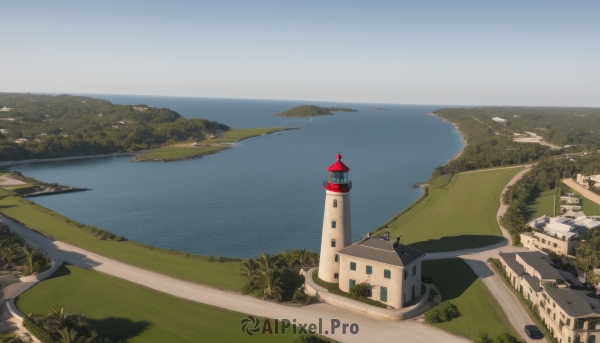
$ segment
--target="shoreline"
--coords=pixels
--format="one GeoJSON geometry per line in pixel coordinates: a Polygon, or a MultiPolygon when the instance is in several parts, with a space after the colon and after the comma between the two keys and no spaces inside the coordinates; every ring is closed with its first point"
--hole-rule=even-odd
{"type": "Polygon", "coordinates": [[[464,144],[460,151],[455,154],[450,160],[451,161],[456,159],[461,156],[462,153],[466,147],[468,143],[465,136],[464,135],[459,129],[458,125],[436,115],[434,110],[434,112],[430,112],[427,114],[435,117],[445,122],[452,124],[455,128],[456,131],[460,134],[461,138],[461,140],[464,144]]]}
{"type": "Polygon", "coordinates": [[[146,152],[146,150],[141,150],[134,152],[128,152],[114,153],[94,155],[75,156],[43,159],[34,159],[14,161],[10,161],[0,162],[0,167],[8,167],[18,165],[31,164],[42,163],[61,162],[75,160],[91,159],[104,158],[108,158],[124,156],[136,156],[142,154],[146,152]]]}

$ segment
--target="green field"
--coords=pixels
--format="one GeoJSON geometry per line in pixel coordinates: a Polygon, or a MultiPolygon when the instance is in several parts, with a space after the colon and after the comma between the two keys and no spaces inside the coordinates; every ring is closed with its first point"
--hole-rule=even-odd
{"type": "Polygon", "coordinates": [[[22,313],[46,314],[52,308],[59,309],[63,307],[72,313],[84,312],[93,328],[103,337],[127,339],[131,342],[235,342],[291,342],[297,336],[289,335],[260,335],[248,336],[241,331],[240,322],[247,315],[185,300],[98,272],[85,270],[71,265],[61,267],[52,277],[41,282],[17,298],[16,305],[22,313]]]}
{"type": "Polygon", "coordinates": [[[556,195],[556,191],[553,189],[548,191],[538,192],[533,192],[530,196],[526,201],[526,208],[524,212],[525,218],[527,222],[540,217],[544,215],[553,216],[554,196],[556,195]]]}
{"type": "Polygon", "coordinates": [[[136,157],[134,160],[139,161],[174,161],[187,159],[218,152],[227,148],[226,146],[210,145],[208,144],[229,143],[234,143],[249,138],[257,136],[290,129],[287,126],[282,128],[258,128],[236,129],[225,132],[223,137],[208,139],[201,141],[198,146],[191,146],[192,142],[166,146],[151,150],[147,153],[136,157]]]}
{"type": "Polygon", "coordinates": [[[376,235],[383,235],[384,231],[389,230],[392,238],[402,234],[401,241],[425,252],[438,252],[474,248],[494,244],[503,240],[501,232],[496,220],[496,214],[500,204],[500,196],[503,189],[509,181],[522,168],[508,168],[503,169],[456,174],[439,177],[429,186],[428,196],[407,211],[391,219],[376,235]]]}
{"type": "Polygon", "coordinates": [[[178,160],[187,159],[204,155],[218,152],[226,148],[222,146],[166,146],[160,148],[154,149],[147,153],[136,157],[135,160],[141,161],[148,160],[178,160]]]}
{"type": "Polygon", "coordinates": [[[591,200],[590,200],[579,193],[570,189],[568,191],[583,200],[581,202],[583,212],[587,215],[590,216],[596,216],[600,215],[600,205],[595,202],[591,200]]]}
{"type": "Polygon", "coordinates": [[[242,283],[238,278],[238,273],[241,263],[235,262],[207,262],[206,257],[181,253],[176,254],[161,249],[148,247],[133,241],[121,241],[103,240],[82,230],[67,218],[12,194],[0,188],[0,213],[18,220],[28,226],[56,239],[123,262],[174,277],[204,284],[221,289],[239,291],[242,283]]]}
{"type": "Polygon", "coordinates": [[[467,264],[462,259],[454,258],[449,259],[424,261],[422,274],[433,278],[433,282],[439,290],[443,301],[449,301],[455,304],[461,313],[459,317],[443,323],[437,323],[433,325],[449,332],[474,340],[479,332],[487,332],[491,337],[495,337],[506,332],[514,336],[518,337],[500,306],[488,289],[467,264]]]}

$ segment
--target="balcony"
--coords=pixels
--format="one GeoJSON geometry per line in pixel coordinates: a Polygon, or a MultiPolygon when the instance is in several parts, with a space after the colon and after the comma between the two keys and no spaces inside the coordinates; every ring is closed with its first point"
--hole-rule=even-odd
{"type": "Polygon", "coordinates": [[[336,191],[349,191],[352,187],[352,181],[348,181],[347,183],[331,183],[327,180],[323,180],[323,187],[329,190],[336,191]]]}

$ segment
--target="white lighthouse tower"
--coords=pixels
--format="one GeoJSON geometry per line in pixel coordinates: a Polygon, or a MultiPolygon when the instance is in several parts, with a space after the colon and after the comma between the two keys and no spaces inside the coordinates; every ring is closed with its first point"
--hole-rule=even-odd
{"type": "Polygon", "coordinates": [[[351,244],[351,223],[350,196],[349,192],[352,186],[352,182],[348,180],[348,173],[349,169],[341,160],[342,156],[338,153],[336,162],[327,168],[328,174],[328,180],[324,182],[324,187],[326,191],[324,215],[320,256],[320,261],[318,273],[319,278],[327,282],[338,283],[339,271],[340,269],[338,251],[351,244]]]}

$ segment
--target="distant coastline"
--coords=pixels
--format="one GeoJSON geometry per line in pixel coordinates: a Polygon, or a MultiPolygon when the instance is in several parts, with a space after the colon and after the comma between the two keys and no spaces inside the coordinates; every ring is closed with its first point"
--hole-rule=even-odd
{"type": "Polygon", "coordinates": [[[65,157],[42,159],[32,159],[26,160],[10,161],[0,162],[0,167],[6,167],[18,165],[42,163],[59,162],[87,159],[106,158],[118,157],[123,156],[136,156],[142,154],[146,152],[144,149],[140,151],[132,152],[125,152],[105,154],[95,155],[73,156],[69,157],[65,157]]]}
{"type": "Polygon", "coordinates": [[[436,115],[434,110],[434,112],[429,112],[428,114],[437,118],[443,121],[451,124],[454,126],[456,131],[460,134],[461,138],[461,140],[464,144],[460,151],[455,154],[450,160],[451,161],[460,157],[466,146],[467,146],[468,142],[464,134],[459,129],[458,125],[436,115]]]}

